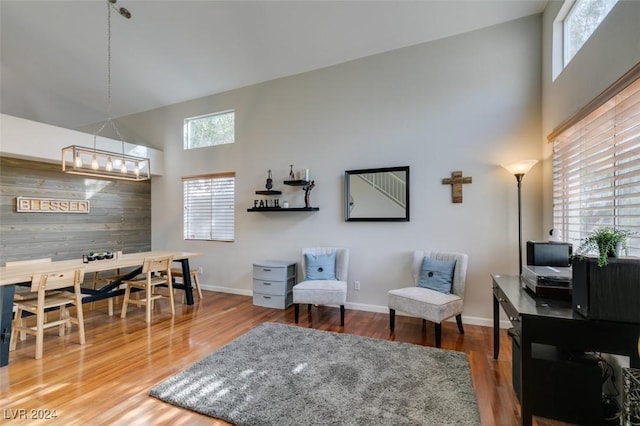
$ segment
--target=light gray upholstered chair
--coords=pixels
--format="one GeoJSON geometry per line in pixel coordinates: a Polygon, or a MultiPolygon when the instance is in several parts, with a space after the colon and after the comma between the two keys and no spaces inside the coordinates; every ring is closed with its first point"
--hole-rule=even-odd
{"type": "Polygon", "coordinates": [[[435,333],[436,347],[441,347],[441,323],[447,319],[455,316],[460,334],[464,334],[461,314],[463,307],[463,300],[466,281],[466,276],[468,261],[468,256],[463,253],[423,251],[414,251],[412,267],[414,286],[391,290],[388,294],[389,298],[388,302],[391,333],[395,328],[395,312],[398,310],[423,319],[423,326],[427,320],[435,323],[435,333]],[[446,294],[433,290],[416,286],[419,282],[424,257],[429,257],[438,260],[449,260],[456,259],[452,285],[451,294],[446,294]]]}
{"type": "Polygon", "coordinates": [[[302,249],[301,267],[303,280],[293,287],[293,293],[294,313],[295,323],[298,323],[299,317],[299,304],[308,304],[308,311],[311,311],[311,304],[322,305],[339,305],[341,326],[344,326],[344,315],[347,292],[348,271],[349,263],[349,250],[344,248],[318,247],[302,249]],[[306,265],[305,254],[322,255],[336,253],[335,274],[336,280],[306,280],[306,265]]]}

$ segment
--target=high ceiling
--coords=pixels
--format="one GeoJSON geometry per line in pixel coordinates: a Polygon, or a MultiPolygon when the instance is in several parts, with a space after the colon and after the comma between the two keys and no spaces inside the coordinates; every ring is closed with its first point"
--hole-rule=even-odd
{"type": "MultiPolygon", "coordinates": [[[[505,22],[541,12],[547,0],[348,1],[198,1],[118,0],[117,7],[124,7],[132,13],[130,21],[112,12],[112,116],[118,117],[290,75],[296,74],[505,22]]],[[[107,0],[63,1],[0,0],[0,32],[1,113],[69,128],[77,128],[104,120],[107,102],[107,0]]]]}

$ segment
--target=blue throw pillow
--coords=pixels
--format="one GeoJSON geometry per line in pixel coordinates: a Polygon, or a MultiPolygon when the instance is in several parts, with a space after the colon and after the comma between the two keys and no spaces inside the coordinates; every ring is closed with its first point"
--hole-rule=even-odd
{"type": "Polygon", "coordinates": [[[305,280],[336,280],[335,265],[336,253],[317,255],[305,253],[305,262],[306,266],[305,271],[305,280]]]}
{"type": "Polygon", "coordinates": [[[447,294],[451,293],[453,278],[453,274],[456,263],[456,259],[450,260],[438,260],[427,257],[424,257],[418,286],[438,291],[447,294]]]}

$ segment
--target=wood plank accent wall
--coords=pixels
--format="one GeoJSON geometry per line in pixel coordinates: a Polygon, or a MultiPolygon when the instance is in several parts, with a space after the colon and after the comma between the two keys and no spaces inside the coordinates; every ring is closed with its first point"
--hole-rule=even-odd
{"type": "Polygon", "coordinates": [[[62,173],[59,165],[5,157],[0,157],[0,265],[4,265],[6,261],[23,260],[46,257],[56,260],[79,258],[90,251],[121,250],[126,253],[151,250],[151,181],[135,182],[92,178],[62,173]],[[17,196],[86,200],[90,200],[91,208],[88,214],[78,214],[16,213],[16,200],[17,196]]]}

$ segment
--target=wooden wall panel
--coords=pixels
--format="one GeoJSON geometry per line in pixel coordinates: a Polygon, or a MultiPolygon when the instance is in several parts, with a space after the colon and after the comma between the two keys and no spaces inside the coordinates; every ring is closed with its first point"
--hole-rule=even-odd
{"type": "Polygon", "coordinates": [[[151,250],[151,181],[135,182],[91,178],[61,173],[60,165],[4,157],[0,157],[0,266],[7,261],[49,257],[55,260],[78,258],[90,251],[121,250],[126,253],[151,250]],[[89,214],[61,213],[16,213],[16,200],[17,196],[24,196],[44,198],[90,200],[90,210],[89,214]]]}

